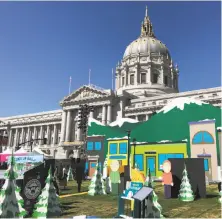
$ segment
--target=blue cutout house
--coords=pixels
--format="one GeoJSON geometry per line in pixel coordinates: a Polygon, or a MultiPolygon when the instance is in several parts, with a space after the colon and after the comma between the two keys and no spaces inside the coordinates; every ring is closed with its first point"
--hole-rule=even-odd
{"type": "Polygon", "coordinates": [[[87,137],[87,144],[86,148],[87,154],[88,159],[86,163],[86,172],[87,176],[92,177],[95,171],[97,162],[99,163],[100,169],[102,172],[103,170],[103,166],[105,159],[105,151],[104,136],[89,136],[91,137],[87,137]]]}

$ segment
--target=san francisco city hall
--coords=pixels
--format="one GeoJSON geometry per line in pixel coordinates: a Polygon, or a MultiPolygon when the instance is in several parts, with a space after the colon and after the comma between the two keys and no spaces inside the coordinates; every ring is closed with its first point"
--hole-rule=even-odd
{"type": "MultiPolygon", "coordinates": [[[[33,139],[38,139],[47,138],[47,144],[40,140],[35,142],[33,147],[38,147],[44,152],[58,159],[62,159],[67,158],[74,152],[82,145],[83,136],[80,129],[78,129],[78,112],[80,104],[88,104],[94,107],[94,112],[91,112],[89,116],[105,124],[109,124],[117,119],[125,117],[136,119],[140,121],[148,120],[152,113],[160,109],[168,103],[174,98],[183,97],[192,97],[207,102],[216,106],[221,107],[221,87],[183,92],[179,92],[178,80],[179,74],[178,66],[174,64],[173,60],[166,45],[156,38],[153,29],[152,24],[148,16],[146,8],[144,20],[141,26],[141,33],[139,37],[131,43],[126,49],[121,62],[117,64],[115,78],[115,90],[105,90],[93,85],[84,85],[67,96],[60,102],[61,109],[57,110],[32,114],[22,115],[4,118],[0,118],[0,131],[8,137],[7,145],[3,146],[2,151],[10,147],[14,147],[20,143],[33,139]]],[[[31,146],[27,143],[23,149],[30,151],[31,146]]]]}

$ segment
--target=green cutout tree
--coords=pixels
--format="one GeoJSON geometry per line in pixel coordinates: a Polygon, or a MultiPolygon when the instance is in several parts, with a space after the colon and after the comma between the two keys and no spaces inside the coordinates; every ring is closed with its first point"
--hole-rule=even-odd
{"type": "Polygon", "coordinates": [[[33,213],[32,218],[51,218],[60,216],[62,212],[61,211],[60,205],[57,194],[56,195],[56,190],[53,184],[51,170],[51,168],[50,167],[48,174],[48,176],[45,182],[46,182],[46,184],[41,193],[39,197],[38,196],[38,201],[35,205],[35,209],[33,213]]]}
{"type": "Polygon", "coordinates": [[[70,181],[74,180],[73,177],[72,168],[70,167],[69,169],[67,179],[68,177],[68,181],[70,181]]]}
{"type": "Polygon", "coordinates": [[[103,179],[100,168],[98,164],[97,162],[96,169],[91,180],[91,185],[90,183],[88,194],[92,196],[97,195],[101,195],[106,194],[105,191],[105,189],[103,179]]]}
{"type": "Polygon", "coordinates": [[[20,188],[17,186],[15,181],[18,176],[18,175],[14,170],[15,160],[12,152],[11,161],[11,162],[8,169],[4,175],[6,179],[1,191],[0,196],[0,217],[3,218],[23,218],[27,213],[23,207],[24,203],[23,199],[20,195],[20,188]]]}
{"type": "Polygon", "coordinates": [[[146,182],[145,181],[145,186],[146,186],[153,189],[152,195],[150,195],[149,201],[153,204],[151,206],[152,210],[150,214],[150,217],[159,218],[164,218],[161,212],[162,212],[162,207],[158,202],[158,197],[155,192],[154,189],[154,185],[153,180],[152,178],[150,169],[148,167],[146,182]]]}
{"type": "Polygon", "coordinates": [[[189,181],[188,174],[186,168],[186,164],[183,172],[182,182],[180,186],[179,196],[179,200],[189,202],[194,200],[194,197],[190,182],[189,181]]]}

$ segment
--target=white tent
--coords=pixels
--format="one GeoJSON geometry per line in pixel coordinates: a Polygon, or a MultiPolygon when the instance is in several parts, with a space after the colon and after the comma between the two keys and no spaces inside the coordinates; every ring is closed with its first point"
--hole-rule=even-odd
{"type": "Polygon", "coordinates": [[[2,154],[11,154],[12,152],[12,148],[7,148],[6,150],[1,153],[2,154]]]}
{"type": "Polygon", "coordinates": [[[15,154],[27,154],[28,152],[23,148],[21,148],[14,153],[15,154]]]}
{"type": "Polygon", "coordinates": [[[29,155],[33,154],[34,156],[34,154],[37,155],[44,155],[44,158],[48,159],[53,158],[51,155],[45,153],[40,149],[37,147],[35,147],[31,153],[29,155]]]}

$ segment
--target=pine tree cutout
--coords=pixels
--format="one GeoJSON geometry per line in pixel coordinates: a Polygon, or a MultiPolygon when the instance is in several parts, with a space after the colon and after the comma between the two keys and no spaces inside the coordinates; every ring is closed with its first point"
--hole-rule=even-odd
{"type": "Polygon", "coordinates": [[[68,174],[67,179],[69,181],[75,180],[73,178],[72,168],[70,166],[67,176],[68,174]]]}
{"type": "Polygon", "coordinates": [[[108,163],[108,159],[106,155],[106,158],[104,162],[103,169],[103,178],[106,179],[107,177],[107,173],[108,163]]]}
{"type": "MultiPolygon", "coordinates": [[[[152,204],[152,211],[151,216],[153,215],[154,218],[163,218],[163,215],[161,214],[162,208],[160,204],[158,202],[158,197],[153,189],[152,195],[150,195],[150,199],[149,199],[152,204]]],[[[148,167],[146,180],[145,182],[145,186],[149,187],[150,188],[154,189],[153,178],[152,180],[152,178],[150,169],[148,167]]]]}
{"type": "Polygon", "coordinates": [[[103,180],[99,165],[98,164],[97,162],[95,173],[94,173],[92,178],[91,181],[91,185],[90,183],[88,194],[92,196],[97,195],[107,194],[105,193],[105,189],[103,180]]]}
{"type": "Polygon", "coordinates": [[[148,167],[147,173],[146,180],[144,185],[150,187],[150,188],[154,188],[153,178],[152,178],[150,169],[148,167]]]}
{"type": "Polygon", "coordinates": [[[3,218],[23,218],[27,213],[23,207],[24,203],[23,199],[20,195],[20,190],[15,181],[18,176],[16,172],[14,170],[15,160],[12,152],[12,154],[10,164],[8,169],[4,175],[6,179],[1,191],[0,196],[0,217],[3,218]]]}
{"type": "Polygon", "coordinates": [[[45,182],[46,182],[46,184],[42,191],[42,192],[38,198],[38,202],[35,205],[35,209],[33,213],[32,218],[48,218],[57,217],[61,215],[61,210],[60,205],[57,194],[56,195],[56,190],[53,184],[51,170],[51,168],[50,167],[48,174],[48,176],[45,182]]]}
{"type": "Polygon", "coordinates": [[[187,201],[185,202],[193,201],[194,199],[194,197],[192,189],[189,181],[188,174],[186,168],[186,164],[183,172],[183,174],[182,181],[180,187],[179,195],[179,199],[182,201],[187,201]]]}

